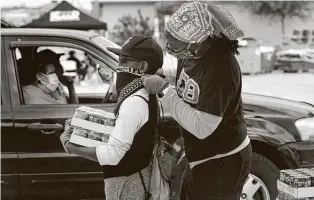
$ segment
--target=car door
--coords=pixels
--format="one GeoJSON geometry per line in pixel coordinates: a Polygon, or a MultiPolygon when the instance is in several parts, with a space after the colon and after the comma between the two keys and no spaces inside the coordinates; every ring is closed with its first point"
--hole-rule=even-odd
{"type": "Polygon", "coordinates": [[[18,180],[18,173],[19,167],[17,157],[17,152],[16,147],[17,145],[16,136],[14,132],[14,127],[10,97],[10,93],[9,91],[6,66],[5,49],[3,45],[3,39],[1,39],[2,48],[1,51],[1,199],[17,199],[19,195],[18,180]]]}
{"type": "MultiPolygon", "coordinates": [[[[20,193],[21,199],[104,199],[103,182],[101,168],[98,163],[73,155],[66,153],[61,145],[59,137],[63,130],[63,126],[64,122],[67,118],[72,117],[75,111],[80,105],[23,105],[22,92],[19,86],[17,71],[15,64],[16,59],[13,50],[20,45],[71,45],[93,53],[98,53],[91,45],[78,40],[72,40],[60,38],[52,38],[21,37],[17,38],[12,38],[5,43],[5,48],[12,48],[6,55],[9,65],[12,66],[8,71],[11,78],[10,81],[11,98],[18,96],[21,97],[12,99],[12,106],[14,111],[15,125],[15,130],[17,145],[18,158],[20,165],[20,193]]],[[[96,108],[100,108],[112,112],[115,105],[97,104],[93,105],[87,105],[96,108]]],[[[104,58],[107,55],[99,55],[104,58]]]]}

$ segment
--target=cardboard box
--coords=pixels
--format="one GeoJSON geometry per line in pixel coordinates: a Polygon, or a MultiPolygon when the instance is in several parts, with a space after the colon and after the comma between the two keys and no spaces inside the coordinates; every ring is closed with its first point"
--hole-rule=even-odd
{"type": "Polygon", "coordinates": [[[74,126],[74,129],[69,142],[76,144],[87,147],[95,147],[102,144],[107,143],[111,133],[115,125],[115,121],[116,119],[113,113],[110,113],[99,109],[89,108],[91,107],[82,106],[77,109],[71,121],[71,125],[74,126]]]}
{"type": "Polygon", "coordinates": [[[314,200],[314,197],[300,198],[296,198],[292,196],[282,192],[279,192],[278,197],[277,196],[276,200],[314,200]]]}
{"type": "Polygon", "coordinates": [[[277,179],[277,184],[279,192],[282,192],[291,196],[295,198],[296,199],[300,199],[304,198],[307,199],[309,197],[314,197],[314,187],[307,187],[299,188],[295,188],[289,185],[278,180],[277,179]]]}

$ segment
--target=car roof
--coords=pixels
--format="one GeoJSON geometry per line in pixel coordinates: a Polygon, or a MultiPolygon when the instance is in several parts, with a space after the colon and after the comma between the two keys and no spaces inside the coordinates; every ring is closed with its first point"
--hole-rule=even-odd
{"type": "MultiPolygon", "coordinates": [[[[52,37],[67,38],[71,39],[75,39],[87,42],[91,42],[93,43],[90,39],[95,36],[101,36],[98,33],[85,31],[68,29],[51,29],[45,28],[41,29],[35,28],[5,28],[0,30],[2,36],[21,36],[19,37],[26,36],[33,36],[52,37]]],[[[102,47],[100,50],[108,53],[111,55],[116,55],[102,47]]]]}
{"type": "Polygon", "coordinates": [[[51,29],[25,28],[3,28],[5,29],[1,29],[1,34],[4,36],[45,36],[64,37],[74,38],[85,39],[89,39],[94,36],[99,35],[99,34],[91,32],[85,31],[76,30],[68,29],[51,29]]]}

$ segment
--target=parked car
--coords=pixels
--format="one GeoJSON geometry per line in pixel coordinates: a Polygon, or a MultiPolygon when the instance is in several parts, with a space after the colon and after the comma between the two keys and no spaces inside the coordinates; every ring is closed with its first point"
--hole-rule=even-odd
{"type": "Polygon", "coordinates": [[[291,50],[286,50],[277,52],[276,54],[275,69],[279,69],[284,71],[285,72],[297,72],[299,71],[306,72],[314,69],[314,58],[313,49],[312,51],[308,50],[299,50],[289,49],[291,50]]]}
{"type": "MultiPolygon", "coordinates": [[[[104,195],[101,168],[98,163],[64,152],[59,137],[63,129],[65,119],[73,116],[76,108],[83,105],[101,109],[112,112],[117,102],[110,95],[110,86],[104,88],[103,93],[95,91],[93,87],[78,94],[80,104],[56,105],[40,105],[24,104],[21,77],[26,77],[30,75],[27,69],[32,67],[32,56],[37,47],[58,47],[76,49],[84,52],[93,57],[95,62],[108,70],[108,73],[114,73],[118,62],[118,57],[105,49],[109,46],[116,46],[112,42],[99,35],[82,31],[49,29],[1,29],[1,147],[1,199],[38,199],[42,200],[55,199],[103,199],[104,195]],[[23,56],[30,56],[28,65],[18,66],[18,59],[24,59],[23,56]],[[22,48],[30,48],[26,51],[17,53],[22,48]],[[21,67],[25,67],[21,76],[20,72],[21,67]]],[[[244,187],[242,198],[250,199],[273,200],[277,194],[276,180],[279,175],[279,169],[310,167],[314,167],[314,113],[314,106],[306,103],[250,94],[243,94],[245,120],[248,125],[248,131],[252,144],[254,153],[251,174],[244,187]]],[[[181,135],[178,125],[166,111],[162,116],[163,135],[180,149],[177,138],[181,135]]],[[[172,189],[172,199],[178,198],[180,191],[180,182],[185,158],[183,158],[174,174],[172,189]]],[[[109,83],[114,85],[114,80],[109,83]]]]}

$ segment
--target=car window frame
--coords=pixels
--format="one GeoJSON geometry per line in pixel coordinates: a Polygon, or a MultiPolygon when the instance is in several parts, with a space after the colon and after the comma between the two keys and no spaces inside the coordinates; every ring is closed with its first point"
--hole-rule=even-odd
{"type": "MultiPolygon", "coordinates": [[[[116,69],[111,65],[113,64],[107,61],[107,60],[102,58],[102,57],[85,47],[83,47],[79,45],[66,42],[50,41],[49,42],[43,41],[31,41],[33,42],[27,41],[23,41],[17,42],[19,41],[14,41],[10,43],[10,48],[14,48],[30,46],[57,46],[57,47],[59,46],[71,48],[75,48],[75,49],[90,53],[92,55],[102,62],[105,65],[109,67],[114,70],[116,69]],[[67,46],[64,46],[65,45],[67,46]]],[[[108,57],[112,58],[109,56],[108,56],[108,57]]]]}
{"type": "Polygon", "coordinates": [[[11,98],[9,86],[9,79],[8,81],[9,75],[8,77],[7,63],[6,52],[3,38],[1,38],[1,77],[1,94],[2,102],[1,109],[2,111],[7,110],[11,110],[11,98]],[[5,94],[7,95],[2,95],[5,94]]]}
{"type": "Polygon", "coordinates": [[[94,56],[106,66],[110,68],[115,72],[116,63],[115,59],[110,57],[110,56],[93,44],[83,40],[69,38],[47,37],[40,37],[42,36],[34,37],[25,36],[21,37],[16,36],[12,37],[7,37],[7,41],[4,41],[7,48],[8,46],[5,57],[7,57],[7,64],[11,65],[10,60],[14,66],[8,69],[9,85],[11,91],[12,91],[10,96],[12,100],[12,109],[17,110],[24,110],[25,112],[29,110],[40,109],[45,109],[49,108],[53,109],[58,108],[64,109],[65,108],[74,108],[85,105],[86,106],[90,106],[95,108],[104,107],[112,107],[112,111],[117,103],[91,104],[57,104],[59,105],[51,104],[29,104],[27,105],[23,104],[20,84],[19,83],[17,71],[17,61],[16,61],[14,49],[19,47],[26,46],[59,46],[78,49],[83,51],[89,53],[94,56]],[[19,99],[16,98],[18,95],[19,99]]]}

